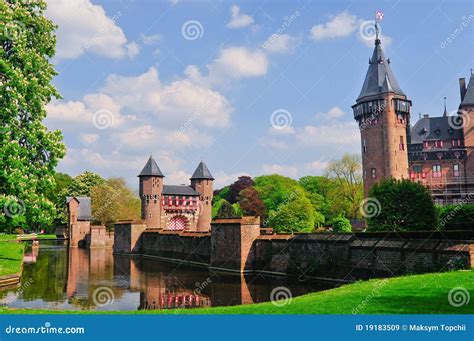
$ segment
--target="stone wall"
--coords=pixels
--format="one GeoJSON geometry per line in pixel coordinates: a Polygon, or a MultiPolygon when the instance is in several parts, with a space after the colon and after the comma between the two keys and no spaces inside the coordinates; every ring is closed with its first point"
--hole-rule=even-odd
{"type": "MultiPolygon", "coordinates": [[[[310,277],[351,281],[365,278],[413,273],[444,271],[451,269],[470,268],[474,265],[474,241],[468,232],[464,240],[446,238],[447,233],[439,234],[430,232],[416,233],[381,234],[363,233],[339,234],[321,233],[286,235],[260,235],[259,221],[252,217],[241,219],[223,219],[213,222],[211,233],[170,232],[157,229],[146,229],[144,224],[124,223],[115,225],[115,239],[114,252],[121,254],[138,254],[187,263],[192,265],[207,266],[213,270],[243,273],[254,272],[294,276],[303,279],[310,277]]],[[[462,236],[455,233],[456,238],[462,236]]]]}
{"type": "Polygon", "coordinates": [[[98,225],[96,226],[91,226],[90,232],[90,236],[87,240],[86,248],[113,248],[114,242],[114,232],[107,231],[106,227],[102,225],[98,225]]]}

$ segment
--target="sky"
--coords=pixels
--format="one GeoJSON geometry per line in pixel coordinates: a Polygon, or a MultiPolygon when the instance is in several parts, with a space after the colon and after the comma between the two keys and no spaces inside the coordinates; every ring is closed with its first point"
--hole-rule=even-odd
{"type": "Polygon", "coordinates": [[[276,173],[296,178],[307,175],[321,175],[329,161],[339,158],[345,153],[360,153],[360,136],[351,108],[360,92],[374,44],[373,18],[376,9],[384,13],[381,28],[382,46],[400,86],[413,103],[411,124],[415,123],[421,113],[439,117],[443,111],[443,98],[447,97],[447,111],[453,114],[459,104],[459,77],[468,78],[474,65],[474,1],[345,1],[269,0],[265,1],[95,0],[48,0],[46,16],[57,24],[57,53],[52,61],[58,73],[53,82],[63,97],[48,104],[47,128],[62,130],[68,153],[57,169],[74,176],[86,170],[97,172],[105,177],[124,177],[131,186],[137,185],[137,175],[152,154],[164,174],[166,184],[185,184],[202,158],[214,176],[216,189],[231,183],[240,175],[254,176],[276,173]]]}

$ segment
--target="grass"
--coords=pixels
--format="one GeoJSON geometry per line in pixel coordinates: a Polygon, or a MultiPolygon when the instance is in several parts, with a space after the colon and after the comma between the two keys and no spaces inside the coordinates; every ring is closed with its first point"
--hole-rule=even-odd
{"type": "Polygon", "coordinates": [[[266,303],[228,307],[223,307],[192,309],[143,311],[128,312],[116,311],[107,312],[99,311],[55,311],[0,308],[0,313],[41,313],[104,314],[164,314],[168,313],[191,314],[350,314],[354,313],[361,314],[474,314],[474,271],[457,271],[452,272],[407,276],[388,279],[376,279],[345,285],[338,288],[297,297],[292,299],[291,303],[281,306],[276,306],[270,302],[266,303]],[[454,288],[464,288],[469,296],[473,296],[468,304],[457,307],[450,304],[448,300],[449,293],[454,288]]]}
{"type": "Polygon", "coordinates": [[[0,276],[15,274],[20,272],[22,268],[23,257],[24,251],[24,245],[19,243],[7,242],[0,242],[0,276]]]}
{"type": "MultiPolygon", "coordinates": [[[[17,240],[17,235],[15,234],[0,234],[0,241],[8,241],[17,240]]],[[[57,238],[56,235],[52,234],[46,234],[40,235],[42,234],[37,234],[35,238],[36,239],[55,239],[57,238]]],[[[21,239],[24,240],[29,240],[27,239],[21,239]]]]}

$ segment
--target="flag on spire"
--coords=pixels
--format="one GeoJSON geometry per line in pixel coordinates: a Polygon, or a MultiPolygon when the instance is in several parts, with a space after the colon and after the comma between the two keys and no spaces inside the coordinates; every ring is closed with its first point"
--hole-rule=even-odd
{"type": "Polygon", "coordinates": [[[382,21],[384,17],[384,13],[379,10],[377,10],[375,14],[375,16],[376,20],[381,21],[382,21]]]}

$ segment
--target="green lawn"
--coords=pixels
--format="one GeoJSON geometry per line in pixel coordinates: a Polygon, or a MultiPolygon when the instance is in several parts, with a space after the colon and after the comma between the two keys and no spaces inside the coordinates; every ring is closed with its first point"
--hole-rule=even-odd
{"type": "Polygon", "coordinates": [[[0,242],[0,276],[13,274],[17,273],[21,271],[24,249],[24,245],[19,243],[11,242],[0,242]]]}
{"type": "MultiPolygon", "coordinates": [[[[0,237],[0,241],[4,241],[17,240],[17,235],[15,234],[1,234],[0,237]]],[[[55,239],[57,238],[56,235],[52,234],[46,234],[42,235],[38,234],[35,238],[36,239],[55,239]]],[[[22,239],[25,240],[29,240],[27,239],[22,239]]]]}
{"type": "MultiPolygon", "coordinates": [[[[106,314],[142,314],[165,313],[192,314],[350,314],[354,313],[361,314],[474,314],[474,271],[458,271],[451,272],[399,277],[386,280],[375,279],[342,286],[335,289],[309,294],[295,298],[288,304],[279,307],[269,303],[228,307],[205,308],[185,310],[185,309],[162,311],[110,312],[106,314]],[[448,300],[449,292],[454,288],[463,288],[471,298],[468,304],[457,307],[450,304],[448,300]]],[[[77,312],[34,310],[23,309],[17,310],[0,308],[0,313],[75,313],[84,314],[97,313],[102,314],[105,312],[89,311],[81,311],[77,312]]]]}

